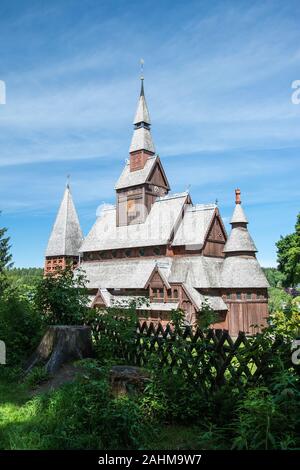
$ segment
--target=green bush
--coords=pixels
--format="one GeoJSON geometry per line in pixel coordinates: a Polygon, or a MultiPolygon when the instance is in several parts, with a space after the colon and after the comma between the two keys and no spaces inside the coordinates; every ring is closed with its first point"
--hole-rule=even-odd
{"type": "Polygon", "coordinates": [[[22,301],[12,296],[10,296],[0,301],[0,339],[4,341],[6,345],[6,355],[7,365],[10,366],[16,367],[22,364],[29,356],[40,341],[42,333],[42,323],[39,314],[32,308],[28,302],[22,301]]]}
{"type": "Polygon", "coordinates": [[[250,450],[287,449],[299,448],[300,443],[299,432],[300,419],[299,414],[300,397],[299,388],[299,384],[294,376],[288,371],[283,371],[281,376],[277,375],[273,381],[273,385],[269,388],[262,386],[248,390],[244,399],[239,401],[237,405],[237,419],[233,421],[232,426],[235,437],[233,441],[233,448],[250,450]]]}
{"type": "Polygon", "coordinates": [[[9,440],[13,449],[107,449],[136,449],[143,448],[146,442],[153,438],[154,428],[149,425],[138,400],[134,396],[128,397],[114,398],[111,394],[106,369],[102,369],[92,364],[76,382],[65,385],[61,388],[47,395],[37,396],[26,404],[22,411],[23,419],[20,424],[16,423],[9,431],[9,440]]]}
{"type": "Polygon", "coordinates": [[[58,269],[56,273],[51,273],[41,279],[38,283],[34,297],[34,301],[37,311],[39,311],[45,323],[53,325],[79,325],[84,323],[87,315],[88,293],[86,286],[86,277],[83,271],[78,270],[75,276],[71,266],[62,270],[58,269]]]}

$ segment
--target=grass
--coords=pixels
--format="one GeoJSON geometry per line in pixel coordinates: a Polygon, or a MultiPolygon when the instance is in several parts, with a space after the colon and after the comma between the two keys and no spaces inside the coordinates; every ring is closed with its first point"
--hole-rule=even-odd
{"type": "MultiPolygon", "coordinates": [[[[41,407],[41,401],[46,400],[55,402],[56,396],[61,391],[49,393],[47,397],[43,396],[32,398],[31,396],[28,382],[23,383],[13,382],[6,379],[0,379],[0,450],[6,450],[51,449],[55,448],[55,438],[52,434],[54,430],[51,425],[51,410],[41,407]],[[45,422],[45,427],[41,426],[41,422],[45,422]]],[[[216,440],[217,435],[214,430],[208,429],[206,432],[194,426],[175,425],[162,425],[157,428],[157,433],[153,439],[147,443],[147,448],[153,450],[180,450],[187,449],[196,450],[200,448],[218,448],[218,444],[216,440]]],[[[82,436],[78,436],[79,442],[82,436]]],[[[62,394],[65,391],[61,389],[62,394]]]]}
{"type": "Polygon", "coordinates": [[[10,437],[10,429],[17,427],[24,422],[27,418],[26,414],[22,413],[23,407],[29,399],[29,389],[23,384],[14,383],[0,378],[0,450],[6,450],[11,448],[10,437]]]}

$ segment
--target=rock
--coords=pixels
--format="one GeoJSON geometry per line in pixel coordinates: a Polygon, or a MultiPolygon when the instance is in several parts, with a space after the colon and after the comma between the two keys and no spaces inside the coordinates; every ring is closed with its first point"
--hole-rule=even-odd
{"type": "Polygon", "coordinates": [[[113,366],[110,371],[110,381],[112,392],[114,396],[118,396],[127,395],[128,389],[132,386],[138,390],[138,391],[142,391],[145,387],[146,383],[150,381],[150,377],[149,373],[142,369],[138,367],[123,365],[125,366],[113,366]]]}
{"type": "Polygon", "coordinates": [[[91,328],[87,326],[50,326],[42,339],[40,344],[37,349],[30,358],[25,366],[24,370],[26,375],[34,367],[38,365],[45,365],[46,371],[50,374],[52,374],[59,370],[62,365],[69,362],[89,357],[92,357],[92,345],[91,328]]]}

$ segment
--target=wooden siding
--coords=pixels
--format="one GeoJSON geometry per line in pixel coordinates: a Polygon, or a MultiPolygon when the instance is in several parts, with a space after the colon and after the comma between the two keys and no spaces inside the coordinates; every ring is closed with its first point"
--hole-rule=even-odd
{"type": "Polygon", "coordinates": [[[220,257],[224,257],[223,251],[226,241],[226,235],[223,228],[221,221],[218,215],[215,216],[209,229],[205,242],[203,250],[203,255],[206,256],[220,257]]]}

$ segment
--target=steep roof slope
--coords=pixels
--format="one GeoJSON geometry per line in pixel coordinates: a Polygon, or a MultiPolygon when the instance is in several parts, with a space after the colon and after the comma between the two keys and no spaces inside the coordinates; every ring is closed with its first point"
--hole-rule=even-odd
{"type": "Polygon", "coordinates": [[[47,246],[46,252],[46,256],[77,256],[79,248],[83,240],[83,236],[78,217],[72,197],[69,185],[67,185],[57,215],[47,246]]]}

